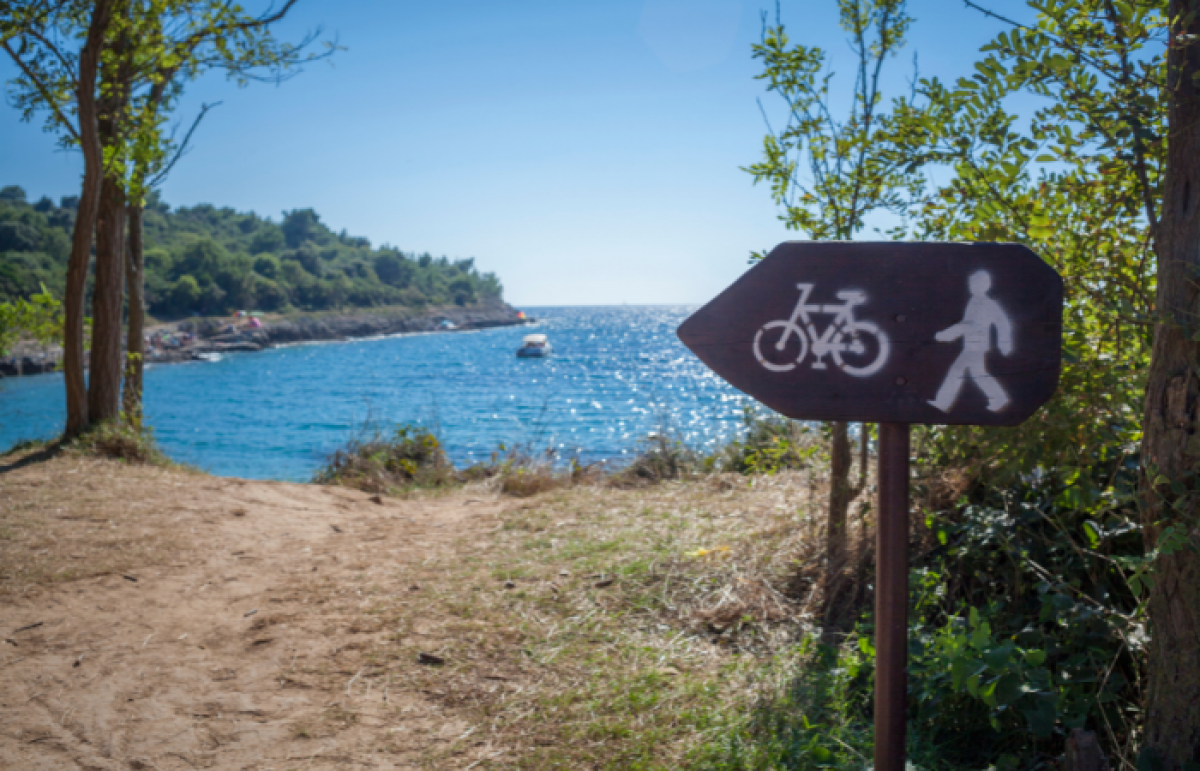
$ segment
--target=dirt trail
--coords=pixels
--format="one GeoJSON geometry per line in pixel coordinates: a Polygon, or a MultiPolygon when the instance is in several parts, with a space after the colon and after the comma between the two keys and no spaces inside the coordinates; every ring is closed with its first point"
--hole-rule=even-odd
{"type": "MultiPolygon", "coordinates": [[[[165,471],[153,484],[106,484],[99,461],[57,460],[0,469],[0,513],[21,511],[22,502],[42,501],[25,512],[26,519],[52,512],[58,520],[90,522],[98,534],[123,527],[121,515],[138,510],[144,517],[129,527],[173,545],[159,549],[156,564],[39,587],[13,578],[15,537],[0,527],[0,547],[9,538],[8,565],[0,564],[9,591],[0,594],[0,769],[275,769],[483,767],[504,749],[465,739],[470,728],[452,704],[405,672],[436,669],[416,663],[416,653],[438,651],[438,619],[407,618],[401,650],[409,666],[385,681],[373,675],[367,649],[400,644],[395,626],[364,624],[363,572],[387,573],[389,592],[409,592],[416,599],[438,580],[433,565],[461,559],[461,545],[495,530],[505,503],[491,496],[459,494],[432,500],[371,499],[367,494],[337,488],[213,478],[165,471]],[[462,748],[434,763],[432,753],[453,745],[462,748]]],[[[41,554],[69,548],[60,537],[27,546],[41,554]]]]}

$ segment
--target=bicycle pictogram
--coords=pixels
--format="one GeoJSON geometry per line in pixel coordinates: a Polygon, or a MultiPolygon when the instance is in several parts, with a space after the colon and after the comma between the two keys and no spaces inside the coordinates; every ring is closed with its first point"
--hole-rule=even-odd
{"type": "Polygon", "coordinates": [[[811,368],[818,370],[828,369],[824,358],[828,354],[837,367],[847,374],[856,377],[870,377],[887,362],[890,350],[888,338],[875,323],[856,319],[854,308],[867,302],[866,293],[856,290],[839,291],[836,295],[842,304],[809,304],[808,300],[814,289],[814,284],[799,283],[800,297],[790,317],[768,322],[759,329],[753,343],[755,356],[763,367],[774,372],[789,372],[806,360],[810,347],[815,358],[811,368]],[[833,316],[832,322],[819,334],[812,319],[817,314],[833,316]],[[798,347],[794,356],[789,345],[793,340],[798,347]],[[779,338],[771,342],[776,333],[779,338]],[[764,352],[764,337],[767,346],[764,352]]]}

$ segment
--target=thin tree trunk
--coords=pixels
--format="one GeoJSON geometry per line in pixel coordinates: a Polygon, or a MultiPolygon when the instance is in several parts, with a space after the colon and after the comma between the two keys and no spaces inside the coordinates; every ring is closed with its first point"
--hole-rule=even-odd
{"type": "Polygon", "coordinates": [[[843,614],[844,577],[847,547],[847,525],[848,511],[853,492],[850,482],[850,476],[853,458],[847,423],[839,421],[832,423],[830,478],[826,540],[825,590],[823,600],[823,637],[827,642],[831,640],[831,634],[840,627],[843,614]]]}
{"type": "Polygon", "coordinates": [[[862,423],[860,426],[860,457],[859,480],[855,487],[854,497],[855,498],[865,490],[867,484],[869,471],[869,444],[870,434],[868,424],[862,423]]]}
{"type": "Polygon", "coordinates": [[[86,42],[80,54],[76,99],[78,114],[80,142],[85,164],[83,183],[75,220],[71,252],[68,265],[64,302],[64,346],[63,361],[67,414],[65,436],[69,438],[77,435],[89,426],[88,394],[85,373],[85,315],[87,278],[103,170],[102,154],[99,136],[95,94],[99,59],[104,35],[111,20],[113,0],[97,0],[94,6],[86,42]]]}
{"type": "MultiPolygon", "coordinates": [[[[96,239],[96,264],[93,294],[93,333],[89,387],[89,412],[92,423],[112,421],[120,417],[122,376],[124,371],[122,349],[125,274],[127,263],[125,240],[126,221],[125,168],[119,161],[124,157],[131,88],[133,74],[128,55],[135,45],[126,23],[107,45],[113,60],[101,70],[102,90],[98,124],[101,143],[108,156],[101,190],[96,239]]],[[[120,0],[114,13],[128,23],[131,6],[129,0],[120,0]]]]}
{"type": "Polygon", "coordinates": [[[143,206],[134,203],[128,210],[128,257],[126,261],[126,281],[128,292],[128,326],[126,348],[125,379],[123,402],[126,419],[133,426],[140,427],[142,420],[142,408],[144,357],[144,328],[145,324],[144,283],[143,206]]]}
{"type": "Polygon", "coordinates": [[[840,421],[832,423],[831,456],[831,472],[826,540],[826,553],[828,570],[839,570],[844,562],[847,543],[847,516],[852,490],[850,479],[852,464],[852,454],[847,422],[840,421]]]}
{"type": "Polygon", "coordinates": [[[1185,20],[1173,25],[1168,53],[1168,150],[1161,218],[1155,237],[1157,257],[1157,308],[1159,316],[1147,385],[1142,448],[1144,471],[1141,491],[1147,548],[1160,548],[1148,601],[1151,630],[1148,661],[1148,683],[1143,754],[1149,766],[1174,771],[1200,760],[1200,554],[1195,545],[1199,500],[1193,490],[1200,458],[1200,422],[1198,418],[1200,346],[1194,341],[1200,288],[1194,277],[1200,272],[1200,91],[1193,77],[1200,76],[1200,44],[1193,42],[1200,33],[1200,0],[1171,0],[1167,18],[1185,20]],[[1154,484],[1163,476],[1168,482],[1154,484]]]}
{"type": "Polygon", "coordinates": [[[124,236],[125,224],[125,207],[124,194],[119,184],[106,176],[101,185],[100,208],[98,219],[95,280],[93,292],[93,329],[88,397],[89,414],[93,425],[119,418],[122,368],[122,317],[124,294],[125,260],[124,236]]]}

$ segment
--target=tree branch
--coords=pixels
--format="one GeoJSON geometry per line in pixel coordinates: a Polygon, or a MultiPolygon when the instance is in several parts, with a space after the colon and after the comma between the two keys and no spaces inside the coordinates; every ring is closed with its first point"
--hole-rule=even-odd
{"type": "Polygon", "coordinates": [[[169,175],[174,166],[185,153],[191,138],[208,111],[223,103],[217,102],[212,104],[204,104],[185,136],[178,149],[162,170],[155,175],[146,185],[147,190],[156,187],[169,175]]]}
{"type": "Polygon", "coordinates": [[[49,50],[66,72],[70,73],[72,90],[77,87],[77,82],[74,76],[75,67],[67,60],[54,44],[44,38],[40,33],[35,30],[29,30],[27,34],[33,37],[40,42],[49,50]]]}
{"type": "Polygon", "coordinates": [[[201,30],[184,39],[177,47],[178,52],[191,52],[209,36],[252,29],[271,24],[282,19],[295,4],[298,0],[287,0],[282,8],[275,14],[248,21],[225,25],[220,25],[201,30]]]}
{"type": "MultiPolygon", "coordinates": [[[[1156,208],[1150,187],[1147,173],[1144,142],[1140,139],[1135,131],[1134,135],[1135,173],[1142,188],[1143,203],[1152,238],[1157,240],[1158,221],[1156,208]]],[[[1128,91],[1132,91],[1130,80],[1132,66],[1128,57],[1128,45],[1117,14],[1110,0],[1105,0],[1106,12],[1113,27],[1119,54],[1121,71],[1120,84],[1128,91]]],[[[1140,128],[1141,121],[1135,117],[1138,122],[1140,128]]]]}
{"type": "Polygon", "coordinates": [[[81,140],[79,132],[63,112],[60,106],[41,79],[35,75],[24,61],[16,53],[11,47],[8,40],[0,41],[0,46],[7,52],[38,91],[63,127],[77,143],[81,140]]]}

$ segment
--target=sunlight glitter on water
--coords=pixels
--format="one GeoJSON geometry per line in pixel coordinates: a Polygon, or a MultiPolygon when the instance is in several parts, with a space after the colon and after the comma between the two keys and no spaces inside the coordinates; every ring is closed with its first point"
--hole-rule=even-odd
{"type": "MultiPolygon", "coordinates": [[[[541,451],[549,447],[585,462],[628,458],[650,432],[668,433],[697,448],[710,447],[735,435],[742,424],[743,406],[753,402],[712,373],[678,342],[674,331],[693,309],[679,306],[525,308],[555,348],[548,359],[518,359],[514,353],[530,327],[378,338],[337,344],[288,346],[257,353],[227,355],[219,361],[154,367],[147,372],[147,414],[158,438],[171,456],[224,476],[307,480],[326,455],[338,447],[368,418],[385,423],[418,422],[436,429],[457,464],[487,459],[501,443],[541,451]]],[[[0,387],[0,448],[22,439],[52,437],[62,426],[62,382],[58,374],[6,380],[0,387]]]]}

